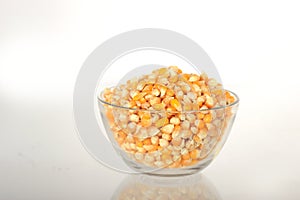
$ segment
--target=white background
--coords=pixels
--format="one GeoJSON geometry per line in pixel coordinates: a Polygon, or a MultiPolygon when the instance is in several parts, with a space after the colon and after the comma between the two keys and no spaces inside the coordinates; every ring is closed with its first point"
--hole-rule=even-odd
{"type": "Polygon", "coordinates": [[[300,109],[300,80],[299,76],[300,58],[300,8],[297,1],[266,1],[262,0],[242,1],[198,1],[157,0],[147,1],[138,0],[116,1],[26,0],[1,0],[0,5],[0,194],[1,199],[110,199],[125,176],[105,168],[95,161],[83,148],[76,134],[72,113],[72,93],[77,74],[86,57],[101,43],[112,36],[132,29],[149,27],[170,29],[181,33],[194,40],[204,48],[216,64],[226,87],[239,95],[241,100],[237,118],[228,141],[217,158],[203,173],[215,186],[222,199],[300,199],[300,125],[299,121],[300,109]]]}

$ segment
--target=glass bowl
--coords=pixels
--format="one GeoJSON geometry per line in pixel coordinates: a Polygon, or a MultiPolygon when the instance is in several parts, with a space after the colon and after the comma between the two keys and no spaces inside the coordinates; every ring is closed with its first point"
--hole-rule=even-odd
{"type": "Polygon", "coordinates": [[[105,129],[106,134],[116,152],[121,157],[128,167],[138,173],[165,176],[176,176],[192,174],[200,171],[207,167],[217,155],[226,141],[233,124],[239,105],[239,99],[237,95],[229,90],[224,90],[235,99],[223,106],[215,107],[208,109],[181,111],[167,111],[149,110],[129,108],[125,106],[115,105],[104,101],[104,91],[98,97],[98,105],[100,113],[100,119],[105,129]],[[141,118],[145,117],[147,125],[143,126],[133,122],[136,115],[141,118]],[[174,117],[179,120],[176,126],[169,124],[169,121],[174,117]]]}

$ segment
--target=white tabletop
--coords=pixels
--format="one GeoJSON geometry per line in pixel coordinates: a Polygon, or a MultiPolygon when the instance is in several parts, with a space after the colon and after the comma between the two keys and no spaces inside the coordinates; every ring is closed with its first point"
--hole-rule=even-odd
{"type": "Polygon", "coordinates": [[[24,200],[47,199],[117,199],[123,195],[136,195],[136,199],[146,199],[145,194],[150,199],[166,198],[167,193],[170,200],[178,195],[188,199],[253,199],[300,199],[300,128],[299,117],[300,109],[299,48],[300,44],[298,20],[300,16],[296,4],[289,1],[252,1],[246,4],[236,1],[206,2],[202,4],[197,1],[187,3],[172,1],[142,3],[134,0],[132,5],[126,1],[97,2],[79,1],[0,1],[0,172],[0,199],[24,200]],[[73,119],[72,102],[73,88],[77,74],[82,64],[91,51],[108,38],[121,32],[143,27],[158,27],[178,31],[198,42],[209,54],[217,66],[226,87],[238,94],[241,100],[237,117],[227,142],[215,161],[199,174],[179,180],[170,180],[122,174],[106,168],[93,159],[84,149],[77,135],[73,119]]]}

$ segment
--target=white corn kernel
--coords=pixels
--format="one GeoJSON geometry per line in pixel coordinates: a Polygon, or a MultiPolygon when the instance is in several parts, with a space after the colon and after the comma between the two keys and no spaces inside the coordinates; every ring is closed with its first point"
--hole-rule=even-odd
{"type": "Polygon", "coordinates": [[[170,144],[169,143],[167,140],[163,139],[159,139],[159,145],[162,147],[166,147],[170,144]]]}
{"type": "Polygon", "coordinates": [[[170,123],[175,125],[179,125],[180,123],[180,119],[176,117],[172,117],[170,120],[170,123]]]}
{"type": "Polygon", "coordinates": [[[139,116],[135,114],[131,114],[129,118],[130,120],[130,121],[138,123],[139,121],[139,116]]]}
{"type": "Polygon", "coordinates": [[[170,134],[170,132],[171,134],[174,129],[174,124],[168,124],[164,126],[160,129],[163,133],[165,133],[170,134]]]}

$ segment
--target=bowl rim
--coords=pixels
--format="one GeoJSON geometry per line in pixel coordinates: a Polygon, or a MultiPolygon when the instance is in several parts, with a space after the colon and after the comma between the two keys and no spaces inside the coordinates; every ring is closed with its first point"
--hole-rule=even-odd
{"type": "Polygon", "coordinates": [[[128,110],[145,112],[156,113],[166,112],[167,113],[192,113],[199,112],[216,110],[225,109],[229,107],[232,107],[238,104],[240,100],[237,94],[229,90],[225,89],[223,89],[226,93],[226,91],[230,93],[235,97],[235,101],[232,103],[227,105],[210,108],[204,109],[195,110],[181,111],[176,111],[158,110],[151,110],[143,109],[131,108],[123,106],[116,105],[111,103],[109,103],[102,99],[100,96],[102,96],[104,91],[101,92],[99,96],[98,94],[97,97],[98,102],[100,102],[108,106],[111,106],[115,108],[125,109],[128,110]]]}

